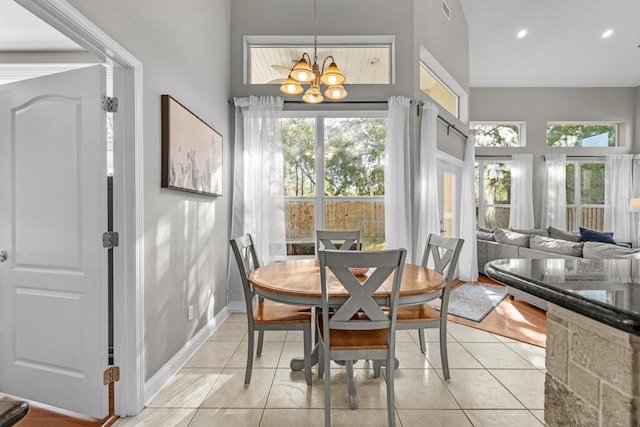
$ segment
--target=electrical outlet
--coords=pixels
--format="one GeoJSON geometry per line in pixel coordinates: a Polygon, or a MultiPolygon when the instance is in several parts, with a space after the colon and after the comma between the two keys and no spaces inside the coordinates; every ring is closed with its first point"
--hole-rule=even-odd
{"type": "Polygon", "coordinates": [[[188,308],[188,321],[192,321],[194,316],[194,307],[193,305],[189,305],[188,308]]]}

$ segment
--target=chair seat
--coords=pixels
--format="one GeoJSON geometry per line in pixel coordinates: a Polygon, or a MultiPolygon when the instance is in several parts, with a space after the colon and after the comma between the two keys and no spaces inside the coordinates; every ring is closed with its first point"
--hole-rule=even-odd
{"type": "Polygon", "coordinates": [[[256,307],[253,314],[254,322],[263,324],[268,323],[311,323],[311,310],[309,307],[297,306],[275,302],[271,300],[265,299],[256,307]]]}
{"type": "MultiPolygon", "coordinates": [[[[344,330],[330,329],[330,350],[351,350],[380,349],[384,350],[388,348],[388,329],[358,330],[344,330]]],[[[318,325],[320,336],[324,339],[323,321],[321,314],[318,317],[318,325]]],[[[366,318],[366,315],[359,313],[356,317],[366,318]]]]}
{"type": "Polygon", "coordinates": [[[423,303],[423,304],[399,306],[397,310],[397,323],[421,321],[436,321],[440,319],[440,312],[427,303],[423,303]]]}

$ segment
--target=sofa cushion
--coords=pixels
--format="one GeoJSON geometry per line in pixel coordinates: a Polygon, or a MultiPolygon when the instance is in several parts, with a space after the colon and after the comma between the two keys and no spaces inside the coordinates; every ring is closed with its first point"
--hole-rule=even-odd
{"type": "Polygon", "coordinates": [[[580,234],[576,233],[569,232],[550,226],[548,228],[549,233],[547,237],[558,239],[575,242],[582,242],[580,234]]]}
{"type": "Polygon", "coordinates": [[[607,243],[597,242],[584,242],[583,257],[586,258],[607,259],[618,258],[627,258],[640,260],[640,248],[626,248],[607,243]]]}
{"type": "Polygon", "coordinates": [[[547,229],[541,228],[543,229],[514,229],[512,228],[509,230],[523,234],[532,235],[536,235],[545,237],[549,237],[549,233],[547,229]]]}
{"type": "Polygon", "coordinates": [[[489,241],[495,241],[495,237],[493,232],[476,231],[477,237],[477,239],[489,241]]]}
{"type": "Polygon", "coordinates": [[[582,241],[600,242],[604,243],[617,244],[613,238],[613,232],[601,232],[581,227],[580,228],[580,234],[582,241]]]}
{"type": "Polygon", "coordinates": [[[478,229],[480,231],[489,233],[493,233],[495,230],[494,228],[490,228],[484,227],[479,226],[478,229]]]}
{"type": "Polygon", "coordinates": [[[514,246],[527,247],[529,246],[529,235],[520,233],[513,231],[502,229],[496,229],[494,232],[494,237],[497,242],[512,245],[514,246]]]}
{"type": "Polygon", "coordinates": [[[557,254],[579,257],[583,257],[583,242],[573,242],[557,239],[539,236],[530,236],[530,248],[557,254]]]}

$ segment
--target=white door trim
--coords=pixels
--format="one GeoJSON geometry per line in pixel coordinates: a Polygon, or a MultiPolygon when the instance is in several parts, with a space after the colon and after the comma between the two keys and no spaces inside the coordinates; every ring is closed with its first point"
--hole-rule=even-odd
{"type": "Polygon", "coordinates": [[[114,139],[114,166],[118,172],[114,178],[114,230],[120,232],[120,245],[114,252],[114,335],[115,363],[121,368],[121,380],[115,386],[115,414],[121,416],[135,415],[144,408],[144,360],[143,333],[144,329],[143,302],[144,255],[143,238],[144,223],[143,196],[143,130],[142,63],[134,56],[64,0],[14,0],[114,68],[114,94],[119,97],[119,111],[114,120],[121,130],[114,139]]]}

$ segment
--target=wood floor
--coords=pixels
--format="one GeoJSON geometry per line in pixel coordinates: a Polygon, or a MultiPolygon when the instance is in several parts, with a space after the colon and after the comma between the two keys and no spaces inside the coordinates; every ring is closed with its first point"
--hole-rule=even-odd
{"type": "MultiPolygon", "coordinates": [[[[512,300],[508,297],[504,300],[486,317],[480,323],[450,315],[448,320],[458,323],[545,348],[546,340],[546,316],[545,312],[518,299],[512,300]]],[[[103,420],[72,417],[37,407],[36,405],[32,405],[27,416],[19,423],[19,427],[86,427],[111,426],[118,419],[113,414],[113,385],[110,389],[110,415],[103,420]]],[[[480,282],[497,284],[494,281],[484,276],[479,277],[480,282]]],[[[10,400],[7,396],[0,394],[0,400],[10,400]]]]}

